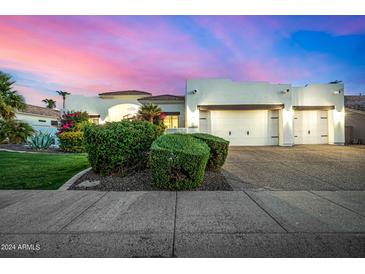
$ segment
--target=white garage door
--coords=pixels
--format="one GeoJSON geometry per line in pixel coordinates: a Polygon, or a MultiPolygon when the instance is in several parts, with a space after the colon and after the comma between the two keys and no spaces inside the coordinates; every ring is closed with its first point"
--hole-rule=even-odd
{"type": "Polygon", "coordinates": [[[293,126],[294,132],[294,144],[328,144],[328,111],[308,110],[303,111],[294,111],[294,122],[293,126]]]}
{"type": "Polygon", "coordinates": [[[230,111],[210,111],[210,125],[211,133],[221,137],[230,141],[230,145],[278,145],[278,110],[271,111],[269,110],[236,110],[230,111]]]}

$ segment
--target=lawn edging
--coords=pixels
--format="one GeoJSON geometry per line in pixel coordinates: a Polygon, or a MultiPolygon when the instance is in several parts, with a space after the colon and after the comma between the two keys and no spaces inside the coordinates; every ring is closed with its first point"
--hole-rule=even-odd
{"type": "Polygon", "coordinates": [[[92,167],[90,167],[86,169],[81,171],[72,177],[64,184],[59,188],[56,190],[63,191],[68,190],[68,188],[76,182],[79,178],[92,169],[92,167]]]}
{"type": "Polygon", "coordinates": [[[43,153],[41,152],[26,151],[15,150],[0,148],[0,153],[1,151],[4,152],[10,152],[25,153],[43,153]]]}

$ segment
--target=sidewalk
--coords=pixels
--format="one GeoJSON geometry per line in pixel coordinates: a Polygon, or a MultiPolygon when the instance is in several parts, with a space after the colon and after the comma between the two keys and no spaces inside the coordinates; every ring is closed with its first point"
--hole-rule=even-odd
{"type": "Polygon", "coordinates": [[[77,191],[0,191],[0,234],[1,244],[15,245],[15,250],[0,250],[0,257],[365,257],[365,191],[264,191],[198,192],[111,192],[77,191]],[[32,250],[35,245],[39,245],[40,250],[32,250]]]}

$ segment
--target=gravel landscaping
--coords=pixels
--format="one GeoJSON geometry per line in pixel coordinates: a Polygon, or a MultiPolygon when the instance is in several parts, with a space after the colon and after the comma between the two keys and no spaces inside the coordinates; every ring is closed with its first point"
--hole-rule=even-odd
{"type": "MultiPolygon", "coordinates": [[[[88,172],[78,179],[69,189],[74,190],[89,190],[112,191],[141,191],[162,190],[153,184],[149,169],[136,172],[123,177],[117,175],[105,176],[101,176],[91,171],[88,172]]],[[[206,171],[203,183],[202,185],[194,190],[205,191],[232,191],[232,189],[221,172],[206,171]]]]}

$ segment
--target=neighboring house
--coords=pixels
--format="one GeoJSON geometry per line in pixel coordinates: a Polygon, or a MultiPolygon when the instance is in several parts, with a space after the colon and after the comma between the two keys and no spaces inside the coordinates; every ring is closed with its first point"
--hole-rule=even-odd
{"type": "Polygon", "coordinates": [[[95,123],[104,123],[108,121],[118,121],[135,115],[140,105],[144,103],[155,103],[168,115],[164,122],[169,128],[184,127],[196,131],[205,132],[220,136],[230,141],[231,145],[273,145],[290,146],[294,144],[344,144],[345,140],[344,113],[344,87],[343,83],[333,84],[311,84],[304,87],[294,87],[289,84],[272,84],[265,82],[249,82],[241,83],[223,79],[199,79],[195,80],[188,80],[186,86],[185,97],[170,95],[152,96],[149,92],[131,90],[125,91],[102,93],[94,97],[90,97],[79,95],[71,95],[66,97],[66,110],[78,110],[87,111],[95,123]]]}
{"type": "Polygon", "coordinates": [[[346,113],[345,117],[346,131],[346,143],[349,144],[353,143],[360,144],[365,144],[365,95],[360,96],[345,96],[345,101],[346,113]]]}
{"type": "Polygon", "coordinates": [[[60,113],[58,110],[41,107],[27,104],[24,111],[20,111],[16,113],[16,119],[26,122],[32,126],[36,131],[49,132],[56,133],[58,124],[60,117],[60,113]]]}

